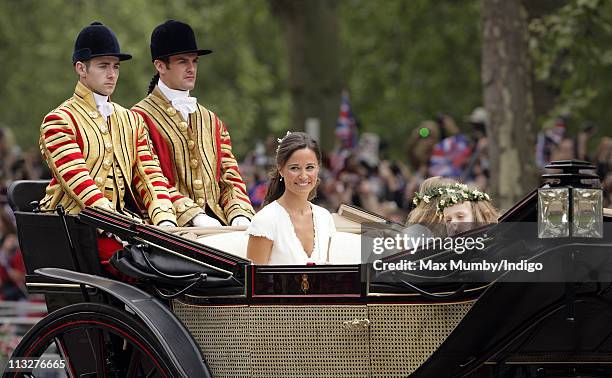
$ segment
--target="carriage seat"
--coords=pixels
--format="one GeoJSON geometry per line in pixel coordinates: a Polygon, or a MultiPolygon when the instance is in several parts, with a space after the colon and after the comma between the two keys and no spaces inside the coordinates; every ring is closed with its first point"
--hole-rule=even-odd
{"type": "MultiPolygon", "coordinates": [[[[39,282],[43,280],[49,280],[34,273],[37,268],[52,267],[76,270],[70,251],[70,247],[64,227],[59,216],[52,212],[39,213],[34,211],[35,207],[34,201],[42,200],[49,180],[20,180],[12,182],[7,191],[8,202],[14,211],[17,227],[17,234],[26,269],[26,283],[39,282]]],[[[75,249],[81,272],[100,275],[101,269],[98,258],[96,229],[81,222],[74,216],[66,216],[66,220],[75,249]]]]}
{"type": "MultiPolygon", "coordinates": [[[[330,251],[330,264],[359,264],[361,260],[361,238],[359,234],[341,231],[337,231],[332,240],[330,251]]],[[[247,258],[247,253],[248,236],[244,230],[210,235],[198,238],[198,242],[223,251],[243,258],[247,258]]]]}
{"type": "Polygon", "coordinates": [[[38,202],[44,197],[46,188],[50,182],[49,180],[18,180],[13,182],[12,182],[7,191],[8,202],[13,211],[32,212],[34,209],[34,201],[38,202]]]}

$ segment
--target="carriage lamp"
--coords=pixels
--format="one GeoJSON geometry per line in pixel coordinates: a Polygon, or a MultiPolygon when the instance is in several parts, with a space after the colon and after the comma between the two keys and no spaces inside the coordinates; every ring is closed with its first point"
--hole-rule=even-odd
{"type": "Polygon", "coordinates": [[[569,237],[569,188],[552,189],[548,188],[542,188],[538,190],[538,234],[539,238],[548,238],[569,237]]]}
{"type": "Polygon", "coordinates": [[[559,238],[570,237],[603,238],[603,193],[599,185],[599,177],[592,173],[584,173],[580,170],[594,170],[595,166],[585,161],[573,160],[555,161],[544,167],[550,169],[561,170],[563,173],[556,173],[544,174],[542,178],[554,181],[538,190],[538,238],[559,238]],[[585,184],[583,180],[590,180],[596,184],[585,184]]]}
{"type": "Polygon", "coordinates": [[[572,235],[578,237],[603,238],[603,193],[602,189],[579,189],[577,188],[573,190],[573,212],[572,235]]]}

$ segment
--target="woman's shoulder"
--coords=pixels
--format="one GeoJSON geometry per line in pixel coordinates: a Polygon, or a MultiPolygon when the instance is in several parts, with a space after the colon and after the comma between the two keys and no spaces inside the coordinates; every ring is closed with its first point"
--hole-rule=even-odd
{"type": "Polygon", "coordinates": [[[254,219],[259,218],[267,218],[265,219],[272,217],[276,218],[277,217],[280,210],[280,205],[278,205],[276,201],[273,201],[265,206],[261,209],[255,214],[254,219]]]}
{"type": "Polygon", "coordinates": [[[275,201],[267,205],[257,212],[253,218],[251,223],[245,232],[250,235],[264,237],[274,241],[277,228],[278,227],[277,222],[280,218],[279,210],[279,206],[275,201]]]}

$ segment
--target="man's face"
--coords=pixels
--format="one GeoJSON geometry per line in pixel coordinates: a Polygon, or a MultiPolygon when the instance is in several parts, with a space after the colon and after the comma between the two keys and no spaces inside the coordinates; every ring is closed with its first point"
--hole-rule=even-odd
{"type": "Polygon", "coordinates": [[[112,56],[93,57],[87,64],[79,61],[75,65],[75,69],[79,76],[81,83],[94,92],[104,96],[109,96],[113,93],[116,86],[119,75],[119,71],[120,63],[119,58],[112,56]]]}
{"type": "Polygon", "coordinates": [[[171,89],[187,91],[191,90],[195,87],[195,83],[197,75],[197,71],[198,55],[195,53],[189,53],[170,56],[169,59],[169,63],[167,64],[160,60],[156,60],[154,64],[160,75],[161,80],[171,89]]]}

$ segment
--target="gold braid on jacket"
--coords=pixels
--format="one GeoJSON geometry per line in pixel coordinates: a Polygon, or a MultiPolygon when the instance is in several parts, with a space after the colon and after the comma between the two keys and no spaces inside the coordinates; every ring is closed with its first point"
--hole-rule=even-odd
{"type": "Polygon", "coordinates": [[[76,214],[85,207],[96,206],[123,212],[125,207],[124,196],[133,194],[136,201],[142,203],[153,225],[165,220],[176,223],[176,218],[168,190],[169,185],[152,153],[143,120],[138,114],[113,103],[114,112],[108,117],[108,121],[98,112],[92,92],[79,82],[72,97],[46,115],[41,127],[40,149],[53,174],[53,178],[46,190],[46,195],[41,202],[41,210],[53,210],[60,203],[69,214],[76,214]]]}
{"type": "Polygon", "coordinates": [[[153,144],[162,168],[171,185],[170,194],[176,209],[179,225],[184,225],[203,209],[208,208],[225,224],[229,224],[236,216],[244,216],[250,219],[254,213],[244,182],[241,177],[236,159],[233,154],[229,132],[223,123],[215,114],[199,104],[197,110],[189,115],[188,121],[177,111],[159,89],[155,87],[151,94],[134,106],[133,110],[143,115],[153,144]]]}

